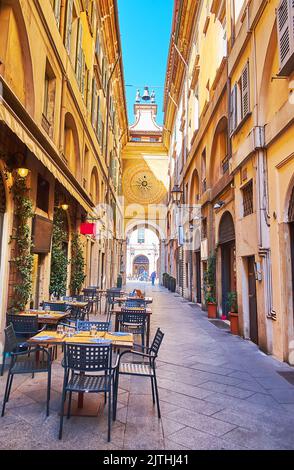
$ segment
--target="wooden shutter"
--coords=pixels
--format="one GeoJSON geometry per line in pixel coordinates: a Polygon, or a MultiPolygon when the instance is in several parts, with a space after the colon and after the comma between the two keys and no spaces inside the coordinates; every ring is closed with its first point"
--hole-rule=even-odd
{"type": "Polygon", "coordinates": [[[232,134],[236,128],[237,126],[237,85],[235,84],[230,96],[230,134],[232,134]]]}
{"type": "Polygon", "coordinates": [[[91,117],[92,125],[95,130],[96,126],[96,119],[97,113],[96,115],[97,105],[97,95],[98,91],[97,90],[97,85],[96,80],[97,79],[93,78],[92,85],[92,108],[91,112],[92,116],[91,117]]]}
{"type": "Polygon", "coordinates": [[[83,98],[85,98],[85,79],[86,75],[85,60],[85,55],[83,51],[82,54],[81,70],[81,74],[80,87],[83,98]]]}
{"type": "Polygon", "coordinates": [[[79,86],[80,89],[81,87],[82,65],[83,59],[82,41],[83,37],[83,30],[81,21],[79,18],[78,27],[77,43],[76,50],[76,75],[79,86]]]}
{"type": "Polygon", "coordinates": [[[280,72],[284,70],[286,74],[290,72],[286,69],[289,61],[294,53],[294,0],[281,0],[277,10],[277,19],[278,39],[278,43],[280,63],[280,72]]]}
{"type": "Polygon", "coordinates": [[[222,244],[230,242],[235,240],[235,231],[233,219],[230,213],[226,211],[222,217],[219,228],[219,243],[222,244]]]}
{"type": "Polygon", "coordinates": [[[90,72],[88,69],[87,74],[87,99],[86,106],[88,111],[90,111],[91,97],[91,82],[92,84],[90,77],[90,72]]]}
{"type": "Polygon", "coordinates": [[[249,63],[247,63],[242,73],[241,80],[241,117],[242,119],[247,116],[247,115],[250,111],[250,99],[249,68],[249,63]]]}
{"type": "Polygon", "coordinates": [[[60,21],[61,5],[61,0],[55,0],[54,5],[54,13],[56,20],[58,28],[59,30],[60,26],[60,21]]]}
{"type": "Polygon", "coordinates": [[[65,46],[68,53],[69,54],[70,54],[71,44],[72,23],[73,13],[73,0],[68,0],[67,3],[66,23],[65,38],[65,46]]]}

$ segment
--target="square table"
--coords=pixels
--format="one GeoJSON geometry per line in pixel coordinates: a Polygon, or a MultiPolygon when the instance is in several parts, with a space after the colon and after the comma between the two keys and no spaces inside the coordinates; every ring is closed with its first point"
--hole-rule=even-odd
{"type": "MultiPolygon", "coordinates": [[[[112,344],[114,346],[121,348],[132,349],[134,342],[132,334],[121,336],[120,335],[116,336],[114,332],[97,332],[94,338],[89,332],[78,332],[70,337],[63,334],[61,335],[56,332],[48,330],[48,331],[45,330],[26,341],[31,344],[42,345],[61,345],[65,343],[90,344],[93,344],[93,340],[96,338],[101,338],[109,340],[112,344]]],[[[98,411],[95,406],[90,409],[84,410],[84,392],[78,393],[78,401],[77,408],[73,411],[73,415],[93,417],[93,416],[97,416],[98,411]]]]}
{"type": "Polygon", "coordinates": [[[30,310],[17,313],[19,314],[17,315],[36,316],[38,317],[38,323],[43,324],[57,325],[60,321],[65,319],[69,314],[70,313],[65,312],[61,312],[47,311],[49,312],[39,309],[30,309],[30,310]]]}

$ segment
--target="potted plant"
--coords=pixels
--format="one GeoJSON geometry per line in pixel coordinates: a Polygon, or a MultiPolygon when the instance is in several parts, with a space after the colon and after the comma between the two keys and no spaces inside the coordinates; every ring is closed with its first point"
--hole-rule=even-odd
{"type": "Polygon", "coordinates": [[[207,292],[205,296],[205,300],[207,305],[208,314],[208,318],[217,318],[217,306],[215,297],[211,292],[207,292]]]}
{"type": "Polygon", "coordinates": [[[233,292],[229,292],[227,296],[227,303],[229,310],[229,315],[231,331],[232,334],[237,335],[239,334],[238,317],[237,293],[234,290],[233,292]]]}
{"type": "Polygon", "coordinates": [[[204,273],[204,287],[205,301],[207,306],[208,314],[208,318],[217,318],[217,307],[215,291],[216,291],[216,258],[215,254],[211,254],[208,259],[207,269],[204,273]]]}

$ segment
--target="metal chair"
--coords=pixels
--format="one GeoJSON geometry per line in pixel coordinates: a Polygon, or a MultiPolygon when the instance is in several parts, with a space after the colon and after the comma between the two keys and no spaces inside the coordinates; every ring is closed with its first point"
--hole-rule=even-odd
{"type": "Polygon", "coordinates": [[[143,299],[131,299],[133,300],[128,300],[125,302],[125,306],[126,308],[130,307],[141,308],[146,308],[146,301],[143,299]]]}
{"type": "Polygon", "coordinates": [[[125,351],[119,355],[118,367],[116,376],[114,396],[114,400],[113,419],[116,420],[116,410],[119,381],[119,375],[126,375],[150,377],[151,383],[153,403],[156,401],[158,414],[158,418],[161,418],[159,399],[156,375],[156,367],[155,363],[164,335],[164,333],[158,328],[154,337],[152,344],[150,348],[144,347],[144,352],[133,350],[129,351],[125,351]],[[142,357],[143,359],[142,363],[122,362],[122,358],[126,355],[131,353],[136,356],[142,357]],[[144,359],[148,359],[148,363],[144,362],[144,359]]]}
{"type": "Polygon", "coordinates": [[[66,312],[69,308],[69,306],[65,303],[44,302],[43,303],[43,309],[45,310],[47,306],[48,307],[50,308],[50,311],[62,312],[66,312]]]}
{"type": "MultiPolygon", "coordinates": [[[[13,325],[14,331],[17,338],[17,343],[25,350],[28,346],[25,339],[35,335],[42,331],[46,328],[45,324],[40,330],[39,328],[37,315],[20,315],[9,313],[7,313],[6,318],[6,324],[8,327],[11,323],[13,325]]],[[[1,376],[3,376],[5,366],[6,358],[6,354],[10,352],[7,348],[6,341],[6,337],[4,346],[2,363],[1,370],[1,376]]]]}
{"type": "Polygon", "coordinates": [[[7,349],[10,352],[11,358],[4,396],[1,416],[4,416],[6,404],[9,400],[14,374],[31,374],[48,372],[47,389],[47,396],[46,415],[49,416],[50,386],[51,388],[51,358],[50,354],[46,349],[39,346],[35,348],[30,348],[29,351],[20,351],[14,329],[12,324],[11,324],[5,328],[5,341],[7,349]],[[38,353],[42,352],[42,360],[37,359],[36,353],[38,353]]]}
{"type": "Polygon", "coordinates": [[[67,416],[69,420],[71,408],[72,393],[105,393],[105,403],[108,394],[108,443],[110,440],[111,430],[112,410],[113,406],[112,399],[112,392],[114,385],[114,379],[117,368],[118,360],[114,367],[112,365],[112,347],[111,343],[99,344],[87,344],[65,343],[64,348],[64,358],[63,362],[64,370],[64,379],[60,415],[59,439],[62,438],[64,409],[67,392],[69,396],[67,416]]]}
{"type": "Polygon", "coordinates": [[[107,289],[106,293],[105,312],[106,316],[107,314],[107,321],[110,321],[112,312],[116,303],[116,299],[121,297],[122,295],[121,289],[119,288],[113,288],[111,289],[107,289]]]}
{"type": "Polygon", "coordinates": [[[145,339],[145,335],[147,316],[145,309],[135,311],[130,309],[123,307],[120,314],[118,318],[119,331],[131,333],[135,335],[141,335],[142,347],[144,349],[145,339]]]}
{"type": "Polygon", "coordinates": [[[91,326],[95,325],[97,329],[97,331],[105,331],[105,332],[109,331],[110,327],[110,322],[89,321],[86,321],[78,320],[77,322],[76,329],[79,331],[90,331],[91,327],[91,326]]]}

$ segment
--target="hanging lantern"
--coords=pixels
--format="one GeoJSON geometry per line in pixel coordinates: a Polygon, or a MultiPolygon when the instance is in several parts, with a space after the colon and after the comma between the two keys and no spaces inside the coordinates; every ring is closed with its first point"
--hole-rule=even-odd
{"type": "Polygon", "coordinates": [[[90,223],[84,222],[86,223],[81,223],[80,228],[80,233],[83,235],[95,235],[96,233],[96,224],[92,223],[90,223]]]}

